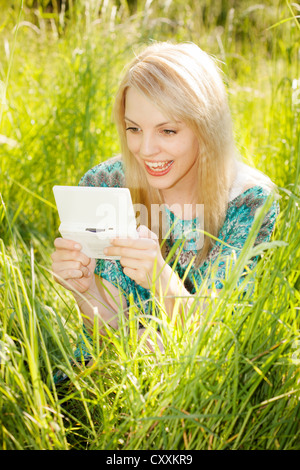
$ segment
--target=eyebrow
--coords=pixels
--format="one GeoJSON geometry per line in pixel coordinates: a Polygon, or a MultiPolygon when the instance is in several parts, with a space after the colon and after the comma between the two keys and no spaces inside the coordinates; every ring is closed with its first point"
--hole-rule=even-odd
{"type": "MultiPolygon", "coordinates": [[[[168,124],[176,123],[178,124],[182,122],[180,121],[166,121],[168,122],[163,122],[161,123],[156,125],[155,127],[157,128],[168,124]]],[[[125,115],[124,120],[125,120],[130,122],[138,127],[140,127],[139,125],[132,120],[128,118],[125,115]]]]}

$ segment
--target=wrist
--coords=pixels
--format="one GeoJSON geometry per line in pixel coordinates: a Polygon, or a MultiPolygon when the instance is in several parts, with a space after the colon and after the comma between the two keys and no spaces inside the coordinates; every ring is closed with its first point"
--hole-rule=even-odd
{"type": "Polygon", "coordinates": [[[157,281],[156,286],[156,295],[163,295],[164,299],[164,303],[166,310],[167,314],[172,318],[174,313],[174,308],[176,304],[176,298],[183,298],[179,305],[178,303],[180,315],[183,321],[186,315],[186,309],[189,309],[190,305],[193,300],[189,291],[185,288],[184,284],[180,278],[174,270],[166,263],[157,281]]]}
{"type": "Polygon", "coordinates": [[[172,296],[176,296],[189,295],[182,281],[174,270],[167,264],[165,264],[160,276],[157,281],[156,286],[158,293],[161,290],[164,295],[172,296]]]}
{"type": "Polygon", "coordinates": [[[73,291],[73,295],[79,307],[86,303],[90,303],[93,299],[97,299],[99,295],[99,291],[98,290],[95,282],[93,282],[89,289],[82,293],[74,292],[73,291]]]}

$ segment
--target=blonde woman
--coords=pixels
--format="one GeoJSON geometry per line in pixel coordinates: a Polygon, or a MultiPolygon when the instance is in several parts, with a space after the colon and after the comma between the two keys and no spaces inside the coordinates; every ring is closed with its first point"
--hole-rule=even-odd
{"type": "MultiPolygon", "coordinates": [[[[129,187],[134,204],[144,208],[140,212],[139,240],[115,239],[106,250],[107,254],[121,256],[120,261],[88,259],[75,242],[59,238],[55,240],[56,251],[52,255],[54,275],[59,282],[72,291],[88,325],[94,322],[93,306],[98,308],[99,317],[113,327],[118,328],[117,313],[121,308],[126,311],[131,293],[137,304],[147,305],[154,269],[156,274],[156,291],[165,293],[165,305],[168,315],[172,316],[174,300],[177,296],[185,297],[187,307],[205,277],[209,302],[210,288],[222,289],[226,273],[226,262],[234,250],[238,257],[251,229],[257,208],[261,207],[275,187],[268,177],[240,162],[235,149],[230,111],[222,76],[214,60],[193,43],[180,44],[158,43],[148,47],[132,61],[123,77],[116,97],[114,113],[121,144],[121,155],[102,162],[84,175],[79,184],[85,186],[129,187]],[[163,216],[170,230],[164,232],[156,215],[163,216]],[[182,238],[186,241],[179,244],[174,256],[168,256],[177,240],[182,238]],[[176,267],[172,269],[172,265],[178,254],[176,267]]],[[[255,244],[270,240],[278,210],[278,203],[274,203],[263,221],[255,244]]],[[[252,268],[257,260],[252,260],[252,268]]]]}

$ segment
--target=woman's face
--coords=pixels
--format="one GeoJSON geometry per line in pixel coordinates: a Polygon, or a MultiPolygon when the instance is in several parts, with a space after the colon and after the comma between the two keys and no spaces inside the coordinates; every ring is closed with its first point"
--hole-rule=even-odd
{"type": "Polygon", "coordinates": [[[129,86],[126,94],[125,117],[127,144],[129,149],[144,170],[149,183],[153,187],[160,190],[166,202],[171,203],[184,199],[184,203],[192,202],[188,197],[194,195],[197,182],[197,162],[199,150],[198,140],[192,130],[183,122],[169,120],[154,104],[135,89],[129,86]]]}

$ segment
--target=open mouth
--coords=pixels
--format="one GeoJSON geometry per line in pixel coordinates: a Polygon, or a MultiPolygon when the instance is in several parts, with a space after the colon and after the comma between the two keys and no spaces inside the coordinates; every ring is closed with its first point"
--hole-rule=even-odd
{"type": "Polygon", "coordinates": [[[167,161],[155,162],[151,162],[149,161],[145,162],[145,167],[148,173],[152,174],[153,175],[161,175],[165,174],[169,171],[171,167],[174,162],[173,160],[169,160],[167,161]]]}

